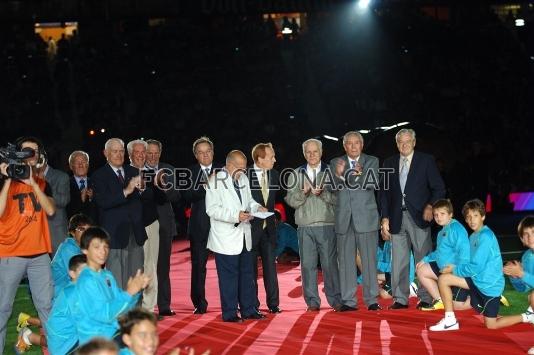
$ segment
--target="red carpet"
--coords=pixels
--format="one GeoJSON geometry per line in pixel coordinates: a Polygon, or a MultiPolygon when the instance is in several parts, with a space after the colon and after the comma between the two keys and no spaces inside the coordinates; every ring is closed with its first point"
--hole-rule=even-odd
{"type": "MultiPolygon", "coordinates": [[[[193,308],[190,301],[190,261],[188,241],[178,241],[173,247],[171,278],[173,289],[173,308],[178,315],[159,322],[160,342],[160,354],[165,354],[177,347],[194,347],[197,355],[208,349],[214,354],[292,354],[456,354],[525,354],[534,344],[534,329],[531,325],[523,324],[500,330],[488,330],[484,328],[480,317],[472,311],[457,312],[461,330],[442,333],[427,332],[427,327],[434,324],[443,316],[443,312],[423,312],[415,310],[413,301],[409,310],[368,312],[360,299],[361,308],[358,312],[336,313],[331,310],[322,294],[322,310],[317,313],[305,312],[306,306],[302,297],[299,265],[279,265],[278,272],[282,313],[268,316],[268,321],[247,321],[241,325],[221,322],[218,282],[214,261],[211,257],[208,264],[207,285],[208,313],[200,316],[192,314],[193,308]]],[[[264,303],[263,285],[260,281],[260,301],[264,303]]],[[[390,304],[390,300],[381,302],[384,307],[390,304]]]]}

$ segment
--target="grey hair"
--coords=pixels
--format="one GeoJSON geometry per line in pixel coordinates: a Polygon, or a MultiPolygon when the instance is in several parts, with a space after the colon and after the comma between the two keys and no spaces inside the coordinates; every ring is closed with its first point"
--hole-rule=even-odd
{"type": "Polygon", "coordinates": [[[139,139],[138,139],[130,141],[127,145],[127,151],[130,156],[133,150],[133,146],[137,144],[140,144],[144,146],[144,147],[146,151],[148,145],[146,141],[139,139]]]}
{"type": "Polygon", "coordinates": [[[109,150],[112,143],[116,142],[119,143],[124,149],[124,141],[122,139],[118,138],[111,138],[107,140],[105,144],[105,150],[109,150]]]}
{"type": "Polygon", "coordinates": [[[75,150],[77,151],[73,151],[69,156],[68,160],[69,166],[72,166],[72,163],[75,157],[78,156],[83,156],[87,162],[88,164],[89,162],[89,154],[85,152],[80,150],[75,150]]]}
{"type": "Polygon", "coordinates": [[[322,153],[322,141],[319,140],[314,138],[309,138],[311,139],[308,139],[302,143],[302,147],[303,153],[305,156],[305,152],[306,146],[310,143],[316,143],[318,147],[320,152],[322,153]]]}
{"type": "Polygon", "coordinates": [[[364,139],[362,134],[360,132],[356,131],[350,131],[346,133],[345,133],[343,137],[343,144],[345,144],[349,136],[357,136],[360,140],[362,144],[364,143],[364,139]]]}
{"type": "Polygon", "coordinates": [[[147,145],[153,144],[151,145],[157,145],[161,154],[162,150],[162,143],[159,141],[155,139],[149,139],[146,141],[147,145]]]}
{"type": "Polygon", "coordinates": [[[400,136],[404,134],[409,134],[412,138],[414,141],[416,138],[416,134],[414,130],[412,129],[404,128],[400,130],[399,130],[395,136],[395,141],[398,142],[400,136]]]}

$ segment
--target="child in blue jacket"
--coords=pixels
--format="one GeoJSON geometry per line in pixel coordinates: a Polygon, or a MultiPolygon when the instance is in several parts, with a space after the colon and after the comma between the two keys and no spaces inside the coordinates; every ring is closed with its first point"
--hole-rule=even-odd
{"type": "Polygon", "coordinates": [[[83,269],[75,286],[78,299],[77,318],[77,327],[80,346],[95,337],[114,338],[118,333],[119,326],[117,320],[119,316],[135,306],[139,302],[140,293],[148,284],[151,279],[139,270],[135,276],[131,277],[125,291],[119,288],[115,279],[111,272],[103,268],[107,260],[109,252],[109,237],[106,231],[98,227],[91,227],[85,231],[82,236],[80,245],[83,253],[87,256],[87,267],[83,269]]]}
{"type": "MultiPolygon", "coordinates": [[[[440,296],[438,285],[438,278],[441,274],[440,270],[449,265],[460,265],[469,262],[470,256],[470,246],[467,232],[463,225],[453,218],[453,206],[449,199],[440,199],[433,204],[433,214],[435,222],[443,228],[438,233],[436,250],[425,256],[416,266],[417,277],[420,283],[429,293],[433,297],[434,301],[429,307],[422,307],[421,310],[427,311],[443,309],[444,306],[440,296]]],[[[469,293],[457,287],[453,287],[453,300],[456,302],[465,302],[469,293]]]]}
{"type": "Polygon", "coordinates": [[[473,231],[470,237],[470,261],[457,265],[447,265],[442,270],[438,281],[440,294],[444,305],[445,317],[435,325],[430,327],[430,331],[437,331],[458,330],[459,326],[454,313],[454,309],[469,309],[469,304],[479,313],[483,314],[485,326],[490,329],[496,329],[506,325],[506,321],[501,318],[497,318],[501,295],[504,288],[504,278],[502,268],[502,259],[498,242],[494,233],[483,223],[485,219],[485,207],[482,201],[475,199],[467,202],[463,207],[462,212],[468,225],[473,231]],[[457,302],[453,303],[452,286],[468,290],[470,300],[463,303],[457,302]]]}
{"type": "Polygon", "coordinates": [[[122,337],[122,341],[127,347],[120,350],[119,355],[151,355],[156,354],[159,342],[159,339],[157,331],[157,321],[153,313],[141,308],[136,308],[119,317],[120,331],[122,337]]]}
{"type": "Polygon", "coordinates": [[[69,262],[72,257],[82,253],[79,245],[80,243],[81,236],[85,230],[89,228],[93,223],[89,217],[83,214],[76,214],[70,218],[68,227],[69,235],[59,246],[57,251],[51,263],[52,276],[54,281],[54,297],[57,297],[62,289],[70,283],[69,270],[69,262]]]}

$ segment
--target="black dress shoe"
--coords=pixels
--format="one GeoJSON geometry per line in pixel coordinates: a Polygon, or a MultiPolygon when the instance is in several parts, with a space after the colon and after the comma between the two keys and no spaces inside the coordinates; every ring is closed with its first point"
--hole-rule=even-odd
{"type": "Polygon", "coordinates": [[[399,309],[407,309],[408,307],[408,305],[405,305],[398,302],[394,302],[393,304],[388,307],[388,309],[394,310],[399,309]]]}
{"type": "Polygon", "coordinates": [[[423,308],[431,308],[432,306],[432,304],[422,301],[420,301],[419,303],[418,301],[418,305],[417,303],[416,309],[421,310],[423,308]]]}
{"type": "Polygon", "coordinates": [[[357,311],[358,309],[357,307],[353,307],[346,305],[341,305],[340,307],[335,310],[338,312],[342,312],[353,311],[357,311]]]}
{"type": "Polygon", "coordinates": [[[370,311],[375,311],[382,310],[382,308],[378,303],[374,303],[370,305],[369,304],[368,309],[370,311]]]}
{"type": "Polygon", "coordinates": [[[257,312],[255,312],[249,315],[243,316],[242,315],[242,319],[245,320],[249,319],[254,320],[262,320],[267,318],[263,313],[257,312]]]}
{"type": "Polygon", "coordinates": [[[204,314],[208,311],[207,310],[199,308],[195,308],[194,312],[192,313],[195,314],[204,314]]]}
{"type": "Polygon", "coordinates": [[[164,310],[159,312],[158,314],[160,317],[164,317],[175,316],[176,314],[173,310],[169,309],[168,310],[164,310]]]}
{"type": "Polygon", "coordinates": [[[280,313],[283,311],[277,306],[269,308],[269,313],[275,314],[276,313],[280,313]]]}
{"type": "Polygon", "coordinates": [[[223,319],[224,322],[243,323],[243,319],[237,316],[233,316],[235,317],[232,317],[228,319],[223,319]]]}

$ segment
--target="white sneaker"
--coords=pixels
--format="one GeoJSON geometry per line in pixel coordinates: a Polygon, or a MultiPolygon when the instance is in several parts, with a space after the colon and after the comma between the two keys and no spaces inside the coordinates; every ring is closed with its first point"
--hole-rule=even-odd
{"type": "Polygon", "coordinates": [[[534,311],[533,313],[531,307],[528,307],[530,308],[526,310],[524,314],[527,321],[528,322],[532,324],[534,324],[534,311]]]}
{"type": "Polygon", "coordinates": [[[408,297],[417,297],[418,286],[417,285],[415,282],[412,282],[410,285],[410,296],[408,297]]]}
{"type": "Polygon", "coordinates": [[[429,327],[429,330],[434,331],[441,331],[458,330],[459,328],[459,324],[455,318],[453,324],[447,324],[447,318],[444,318],[434,326],[429,327]]]}

